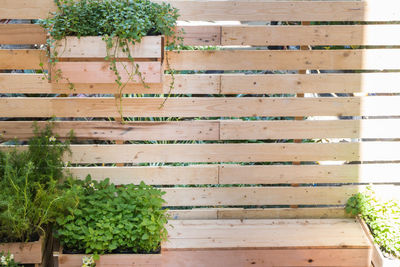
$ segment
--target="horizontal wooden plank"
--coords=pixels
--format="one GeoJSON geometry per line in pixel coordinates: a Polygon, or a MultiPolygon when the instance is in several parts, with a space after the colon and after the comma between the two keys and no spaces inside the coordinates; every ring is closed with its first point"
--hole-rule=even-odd
{"type": "MultiPolygon", "coordinates": [[[[88,139],[95,140],[219,140],[219,122],[215,121],[179,121],[127,122],[123,124],[118,122],[102,121],[63,121],[61,122],[54,122],[54,133],[62,137],[67,137],[71,130],[73,130],[74,137],[79,140],[84,140],[88,139]]],[[[1,138],[10,140],[16,138],[22,140],[26,140],[33,137],[32,121],[0,121],[0,126],[1,138]]],[[[38,126],[42,127],[47,123],[45,122],[38,122],[38,126]]]]}
{"type": "MultiPolygon", "coordinates": [[[[369,120],[315,120],[295,121],[291,120],[269,121],[247,121],[235,120],[203,121],[199,120],[191,121],[159,121],[127,122],[123,124],[117,122],[103,121],[70,121],[54,122],[54,132],[62,138],[67,137],[72,129],[76,139],[83,140],[89,139],[94,140],[237,140],[260,139],[301,139],[324,138],[399,138],[400,134],[397,130],[400,126],[400,119],[371,119],[369,120]]],[[[32,121],[0,121],[1,139],[6,140],[15,139],[26,140],[33,137],[32,128],[32,121]]],[[[38,126],[44,126],[46,122],[39,122],[38,126]]]]}
{"type": "MultiPolygon", "coordinates": [[[[109,54],[110,54],[119,58],[127,58],[129,54],[121,49],[120,47],[116,52],[114,47],[108,51],[108,53],[105,41],[103,41],[101,36],[74,37],[70,36],[54,43],[54,49],[51,50],[51,53],[60,59],[69,58],[97,58],[104,59],[109,54]]],[[[134,58],[161,58],[162,48],[162,36],[146,36],[141,39],[140,43],[134,44],[136,45],[129,44],[129,53],[134,58]]],[[[114,46],[118,43],[116,39],[114,41],[114,46]]]]}
{"type": "Polygon", "coordinates": [[[327,219],[351,217],[346,213],[344,208],[337,208],[329,207],[327,208],[266,208],[254,209],[232,208],[222,208],[218,209],[218,218],[221,219],[299,219],[303,218],[322,219],[327,219]]]}
{"type": "Polygon", "coordinates": [[[197,220],[202,219],[206,220],[211,219],[217,219],[217,213],[218,209],[216,208],[198,208],[193,209],[170,209],[168,210],[168,214],[170,215],[172,220],[197,220]]]}
{"type": "Polygon", "coordinates": [[[21,44],[42,44],[46,43],[46,33],[44,29],[38,25],[32,24],[0,24],[0,44],[10,44],[14,45],[21,44]]]}
{"type": "MultiPolygon", "coordinates": [[[[88,94],[114,94],[118,92],[118,87],[115,82],[109,84],[89,83],[82,84],[78,83],[74,83],[74,89],[72,92],[68,84],[53,83],[49,83],[42,74],[10,74],[0,73],[0,93],[40,93],[63,94],[85,93],[88,94]]],[[[201,94],[218,94],[220,89],[220,79],[219,75],[185,75],[175,74],[175,85],[171,92],[177,94],[190,94],[194,93],[201,94]]],[[[161,94],[166,94],[170,92],[171,75],[165,75],[163,84],[148,84],[149,88],[145,88],[142,84],[127,84],[123,90],[123,93],[161,94]]]]}
{"type": "Polygon", "coordinates": [[[395,33],[400,31],[400,25],[329,25],[307,26],[257,26],[242,25],[238,26],[222,26],[222,36],[221,45],[252,45],[256,46],[279,45],[400,45],[400,37],[395,33]]]}
{"type": "MultiPolygon", "coordinates": [[[[169,98],[161,108],[164,98],[153,98],[149,97],[139,98],[124,98],[122,104],[124,117],[212,117],[229,116],[236,117],[259,116],[384,116],[393,116],[400,115],[399,96],[369,96],[367,97],[314,98],[277,97],[273,98],[246,97],[238,98],[229,97],[225,98],[215,97],[169,98]]],[[[0,113],[2,117],[120,117],[114,98],[97,98],[85,97],[73,98],[69,97],[61,98],[35,98],[23,97],[13,98],[0,98],[0,113]]]]}
{"type": "Polygon", "coordinates": [[[16,49],[12,50],[6,49],[0,49],[0,69],[41,69],[40,63],[44,64],[45,70],[47,65],[48,59],[46,53],[46,51],[37,49],[16,49]]]}
{"type": "Polygon", "coordinates": [[[326,138],[396,138],[400,137],[400,133],[395,130],[400,128],[400,120],[396,119],[372,119],[368,120],[314,120],[292,121],[250,121],[232,120],[220,121],[220,139],[225,140],[267,139],[291,139],[326,138]]]}
{"type": "Polygon", "coordinates": [[[166,188],[162,190],[167,193],[163,196],[166,201],[166,206],[221,206],[228,205],[232,206],[249,205],[344,205],[350,197],[358,192],[363,187],[355,186],[342,186],[340,187],[225,187],[203,188],[166,188]]]}
{"type": "MultiPolygon", "coordinates": [[[[178,31],[183,29],[184,34],[179,35],[184,38],[183,45],[198,45],[202,46],[213,45],[252,45],[256,46],[277,45],[400,45],[400,38],[395,33],[400,30],[400,25],[329,25],[293,26],[262,26],[246,25],[224,26],[185,26],[177,26],[178,31]]],[[[4,24],[0,26],[0,44],[44,44],[46,41],[46,34],[44,30],[40,25],[32,24],[4,24]]],[[[73,42],[69,40],[66,45],[70,47],[73,42]]],[[[64,50],[64,57],[71,54],[64,50]]],[[[105,57],[105,50],[102,50],[105,57]]],[[[91,54],[94,51],[90,49],[91,54]]]]}
{"type": "MultiPolygon", "coordinates": [[[[400,142],[364,142],[362,143],[272,143],[218,144],[142,144],[120,145],[74,145],[71,147],[72,151],[72,156],[66,156],[65,160],[74,163],[135,163],[158,162],[272,162],[295,161],[394,161],[400,159],[400,142]]],[[[9,149],[9,146],[0,146],[0,149],[9,149]]]]}
{"type": "MultiPolygon", "coordinates": [[[[259,21],[269,21],[273,20],[278,21],[392,21],[397,20],[400,16],[400,8],[395,1],[387,1],[384,6],[372,1],[283,1],[273,1],[269,0],[265,1],[224,1],[220,0],[208,1],[195,1],[197,0],[185,1],[173,0],[169,2],[180,10],[181,20],[204,20],[208,21],[213,20],[220,21],[224,20],[259,21]]],[[[1,0],[0,5],[0,13],[2,18],[15,19],[34,19],[47,17],[50,11],[56,11],[54,2],[50,0],[39,0],[35,1],[23,0],[1,0]]]]}
{"type": "Polygon", "coordinates": [[[400,89],[400,73],[370,73],[352,74],[296,74],[250,75],[245,75],[229,74],[221,75],[221,93],[226,94],[246,94],[250,93],[257,94],[264,93],[268,94],[281,93],[295,94],[296,93],[350,93],[354,92],[375,93],[387,93],[398,92],[400,89]]]}
{"type": "Polygon", "coordinates": [[[400,69],[400,49],[361,49],[359,50],[258,50],[219,50],[171,51],[167,53],[169,57],[171,68],[177,70],[287,70],[310,69],[335,70],[350,70],[355,69],[359,70],[364,69],[370,70],[391,69],[400,69]]]}
{"type": "Polygon", "coordinates": [[[400,164],[367,164],[355,165],[350,165],[264,165],[252,166],[224,165],[220,166],[219,177],[219,184],[283,184],[319,183],[317,184],[328,183],[400,183],[400,179],[397,174],[400,170],[400,164]]]}
{"type": "Polygon", "coordinates": [[[310,219],[333,219],[350,217],[350,215],[345,212],[344,208],[340,207],[341,208],[326,207],[328,208],[251,208],[247,209],[241,208],[200,208],[177,210],[172,209],[168,211],[171,215],[172,219],[182,220],[205,219],[278,219],[301,219],[305,218],[310,219]]]}
{"type": "MultiPolygon", "coordinates": [[[[285,70],[308,69],[345,70],[358,69],[356,70],[367,69],[373,70],[386,69],[400,69],[400,49],[361,49],[359,50],[269,50],[217,50],[173,51],[167,52],[171,68],[175,70],[285,70]]],[[[39,62],[46,62],[45,51],[41,50],[23,49],[18,50],[0,50],[0,69],[39,69],[39,62]]]]}
{"type": "MultiPolygon", "coordinates": [[[[282,267],[305,266],[343,267],[352,266],[369,266],[369,250],[357,248],[315,248],[311,249],[291,248],[275,248],[265,249],[261,248],[255,249],[244,248],[226,249],[219,249],[214,248],[210,249],[189,249],[167,250],[163,252],[163,266],[167,267],[200,266],[207,266],[211,267],[224,266],[278,266],[282,267]]],[[[272,237],[268,236],[263,239],[268,240],[272,237]]],[[[296,238],[294,235],[290,238],[296,238]]],[[[314,238],[313,234],[310,238],[314,238]]]]}
{"type": "MultiPolygon", "coordinates": [[[[310,75],[298,74],[256,74],[252,75],[236,74],[225,74],[221,75],[215,74],[175,74],[175,85],[171,93],[181,94],[216,94],[220,93],[227,94],[266,94],[285,93],[289,94],[304,93],[350,93],[354,92],[373,93],[393,93],[400,92],[400,73],[362,73],[360,74],[348,73],[346,74],[314,74],[310,75]]],[[[75,83],[75,90],[72,92],[68,85],[64,84],[52,84],[47,82],[42,74],[12,74],[0,73],[0,93],[42,93],[65,94],[76,93],[99,94],[111,94],[117,92],[117,87],[115,83],[107,84],[81,84],[75,83]]],[[[150,88],[145,88],[141,85],[129,84],[123,90],[124,93],[138,93],[149,94],[153,93],[160,94],[169,92],[169,87],[171,79],[170,75],[165,75],[163,85],[157,84],[148,84],[150,88]]]]}
{"type": "MultiPolygon", "coordinates": [[[[67,83],[65,84],[74,83],[114,83],[117,77],[114,71],[110,69],[110,62],[58,62],[54,64],[54,69],[51,73],[56,73],[56,71],[61,74],[61,77],[53,76],[51,77],[53,83],[67,83]]],[[[117,62],[116,65],[117,71],[121,78],[122,83],[143,83],[138,75],[132,75],[136,73],[136,66],[138,66],[143,81],[150,83],[162,83],[163,70],[161,62],[117,62]]]]}
{"type": "Polygon", "coordinates": [[[188,1],[170,0],[169,2],[180,10],[181,20],[214,20],[218,21],[227,20],[256,21],[322,21],[384,21],[397,20],[400,16],[400,7],[394,2],[387,1],[387,4],[381,5],[373,1],[273,1],[217,1],[188,1]]]}
{"type": "Polygon", "coordinates": [[[299,248],[370,248],[370,244],[361,227],[357,221],[353,219],[306,219],[288,220],[282,219],[270,220],[266,219],[264,220],[213,220],[203,221],[199,220],[185,221],[171,221],[168,227],[169,239],[164,245],[164,250],[172,250],[183,249],[187,250],[200,249],[225,249],[229,248],[234,249],[269,248],[273,249],[284,248],[288,249],[299,248]]]}
{"type": "Polygon", "coordinates": [[[71,173],[73,175],[79,179],[85,179],[88,174],[91,174],[92,179],[100,181],[110,177],[110,181],[115,184],[138,184],[142,181],[147,184],[156,185],[192,184],[218,184],[218,165],[203,166],[195,166],[181,167],[156,166],[152,167],[73,167],[68,169],[71,173]]]}

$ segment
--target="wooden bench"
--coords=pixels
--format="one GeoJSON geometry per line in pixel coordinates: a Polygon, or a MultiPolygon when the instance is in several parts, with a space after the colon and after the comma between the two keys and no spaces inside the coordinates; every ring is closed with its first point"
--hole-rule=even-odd
{"type": "MultiPolygon", "coordinates": [[[[135,121],[124,124],[96,119],[119,116],[112,97],[0,97],[0,115],[13,121],[0,121],[0,130],[4,139],[20,138],[25,139],[31,136],[31,122],[19,118],[95,118],[88,121],[57,120],[56,133],[65,136],[71,128],[79,140],[116,140],[116,145],[72,144],[71,172],[83,179],[89,172],[95,180],[107,177],[118,184],[145,182],[162,188],[172,217],[169,226],[169,240],[162,245],[164,266],[370,266],[371,247],[358,222],[346,215],[343,208],[348,198],[372,183],[389,186],[400,182],[398,175],[400,167],[396,162],[400,159],[399,127],[400,73],[392,71],[400,69],[400,49],[387,47],[400,45],[400,25],[387,22],[400,20],[400,6],[394,2],[368,1],[224,1],[169,1],[181,10],[182,20],[197,21],[226,21],[202,26],[185,25],[184,43],[188,45],[223,46],[230,49],[214,50],[187,50],[166,52],[172,68],[178,71],[195,70],[177,75],[172,95],[161,109],[163,98],[158,97],[123,98],[124,116],[139,118],[154,117],[154,121],[135,121]],[[297,22],[278,25],[239,25],[238,21],[262,21],[297,22]],[[285,46],[284,50],[265,50],[265,46],[285,46]],[[309,22],[335,21],[344,25],[309,22]],[[331,44],[339,49],[323,49],[331,44]]],[[[66,84],[53,85],[42,80],[40,74],[1,73],[0,78],[0,93],[37,94],[71,94],[66,84]]],[[[43,18],[55,8],[52,0],[22,1],[0,0],[2,18],[27,19],[43,18]]],[[[36,25],[23,24],[19,25],[0,25],[0,44],[45,43],[45,33],[36,25]]],[[[36,49],[18,50],[2,49],[0,53],[0,69],[37,69],[45,53],[36,49]]],[[[165,75],[165,85],[152,85],[148,88],[129,84],[123,91],[128,94],[168,94],[171,76],[165,75]]],[[[114,84],[76,84],[74,94],[115,94],[114,84]]]]}

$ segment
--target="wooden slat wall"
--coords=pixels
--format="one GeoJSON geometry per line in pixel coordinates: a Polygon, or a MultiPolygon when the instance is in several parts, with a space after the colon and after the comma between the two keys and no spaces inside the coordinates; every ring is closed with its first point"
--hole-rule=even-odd
{"type": "MultiPolygon", "coordinates": [[[[383,4],[377,1],[276,1],[171,0],[171,4],[180,9],[181,19],[191,21],[225,21],[225,23],[209,23],[204,26],[183,24],[185,46],[220,46],[215,50],[168,51],[166,55],[175,70],[194,71],[177,74],[171,97],[161,106],[165,98],[147,94],[168,94],[171,76],[165,75],[163,84],[149,84],[149,88],[133,84],[126,86],[123,94],[137,94],[123,99],[124,115],[135,120],[124,124],[106,119],[119,117],[114,101],[109,95],[117,93],[115,84],[76,84],[74,92],[65,84],[49,84],[40,73],[0,73],[0,142],[16,138],[24,140],[32,138],[32,120],[55,117],[55,132],[62,140],[72,129],[80,144],[72,144],[73,155],[65,158],[73,164],[68,170],[80,180],[89,174],[98,181],[108,177],[116,184],[138,183],[142,181],[162,188],[174,219],[287,218],[337,218],[346,216],[342,206],[351,195],[363,189],[366,183],[374,183],[398,193],[399,175],[400,127],[400,48],[400,5],[393,0],[383,4]],[[282,25],[231,25],[228,21],[283,21],[282,25]],[[345,21],[347,25],[300,25],[300,21],[345,21]],[[93,140],[117,142],[113,145],[81,144],[93,140]],[[292,73],[297,70],[313,70],[312,74],[292,73]],[[310,46],[309,50],[294,50],[293,46],[310,46]],[[282,50],[271,50],[267,46],[284,46],[282,50]],[[307,139],[307,143],[291,143],[300,139],[307,139]],[[308,117],[304,120],[292,120],[293,117],[308,117]],[[374,22],[361,26],[360,21],[374,22]],[[292,165],[293,160],[302,164],[292,165]],[[295,97],[306,93],[304,98],[295,97]]],[[[24,50],[10,45],[45,44],[47,34],[36,24],[0,24],[0,45],[7,45],[0,50],[0,70],[39,70],[42,62],[47,69],[46,53],[33,47],[24,50]]],[[[0,0],[0,19],[35,19],[47,17],[55,8],[53,0],[0,0]]],[[[5,144],[0,149],[10,149],[5,144]]]]}

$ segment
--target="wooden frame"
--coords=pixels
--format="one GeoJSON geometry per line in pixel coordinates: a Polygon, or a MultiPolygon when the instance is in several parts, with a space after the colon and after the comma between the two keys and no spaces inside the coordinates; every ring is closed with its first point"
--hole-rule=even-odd
{"type": "MultiPolygon", "coordinates": [[[[119,267],[128,266],[146,266],[157,267],[161,266],[162,262],[162,257],[161,253],[159,254],[116,254],[100,255],[100,259],[96,263],[96,267],[108,267],[115,266],[119,267]]],[[[82,267],[82,258],[90,255],[80,254],[64,254],[61,252],[54,255],[58,258],[58,267],[82,267]]]]}
{"type": "Polygon", "coordinates": [[[39,267],[43,260],[43,254],[45,249],[44,238],[41,237],[38,241],[24,243],[24,242],[0,243],[0,251],[7,253],[13,254],[15,262],[23,264],[34,264],[39,267]]]}
{"type": "Polygon", "coordinates": [[[379,247],[374,241],[374,239],[370,230],[368,226],[364,220],[359,217],[357,217],[357,218],[369,240],[373,246],[372,249],[372,263],[374,267],[396,267],[400,266],[400,260],[396,259],[390,259],[384,256],[384,255],[379,247]]]}
{"type": "MultiPolygon", "coordinates": [[[[79,83],[83,84],[92,83],[98,83],[102,84],[115,82],[116,78],[114,71],[110,70],[110,63],[104,59],[107,55],[106,43],[101,36],[92,36],[88,37],[68,37],[59,41],[55,41],[54,48],[50,49],[50,54],[57,59],[57,63],[51,63],[50,69],[51,83],[79,83]],[[53,74],[60,71],[59,75],[53,74]]],[[[121,77],[121,82],[136,83],[141,83],[141,78],[137,75],[131,77],[135,70],[135,64],[139,67],[143,81],[147,83],[161,83],[163,74],[162,60],[163,50],[163,36],[147,36],[142,38],[141,42],[134,45],[129,46],[130,55],[134,58],[134,63],[130,62],[128,53],[120,49],[115,52],[117,59],[116,67],[121,77]]]]}

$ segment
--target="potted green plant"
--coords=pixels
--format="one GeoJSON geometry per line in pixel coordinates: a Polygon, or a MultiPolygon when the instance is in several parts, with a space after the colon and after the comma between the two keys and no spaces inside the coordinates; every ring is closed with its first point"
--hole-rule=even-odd
{"type": "MultiPolygon", "coordinates": [[[[400,203],[399,199],[388,198],[384,199],[382,195],[377,194],[371,187],[367,187],[367,190],[353,195],[348,201],[346,207],[346,211],[351,214],[357,216],[368,238],[374,246],[373,248],[372,263],[378,267],[396,267],[400,266],[400,203]]],[[[392,191],[399,190],[394,187],[391,187],[392,191]]]]}
{"type": "MultiPolygon", "coordinates": [[[[38,22],[48,31],[49,38],[47,42],[48,53],[50,60],[50,71],[49,82],[69,83],[72,89],[75,83],[117,83],[116,95],[120,100],[118,110],[122,118],[122,96],[124,87],[129,83],[138,83],[148,88],[148,83],[161,83],[164,70],[163,64],[164,46],[175,46],[180,39],[175,28],[179,10],[166,3],[157,3],[146,0],[55,0],[59,10],[51,15],[53,16],[38,22]]],[[[165,66],[172,74],[170,89],[174,86],[174,72],[170,70],[169,63],[167,56],[165,66]]]]}
{"type": "MultiPolygon", "coordinates": [[[[167,222],[167,211],[161,208],[164,202],[162,198],[163,191],[144,184],[117,186],[109,183],[109,178],[99,182],[93,181],[89,175],[85,181],[78,182],[79,194],[79,204],[71,210],[71,215],[58,218],[54,235],[61,241],[62,249],[58,255],[58,261],[59,267],[68,266],[100,266],[110,264],[117,266],[128,266],[146,264],[158,267],[161,263],[161,242],[167,238],[167,232],[165,226],[167,222]]],[[[76,186],[72,182],[71,186],[76,186]]]]}
{"type": "Polygon", "coordinates": [[[61,188],[60,182],[65,176],[63,171],[64,163],[62,159],[63,154],[69,150],[69,142],[60,142],[52,133],[50,124],[42,131],[36,126],[34,136],[29,142],[28,149],[23,150],[11,149],[7,151],[0,151],[0,252],[13,255],[15,261],[24,264],[41,264],[43,259],[44,243],[47,237],[48,230],[58,217],[67,213],[67,207],[74,205],[76,198],[61,188]]]}

